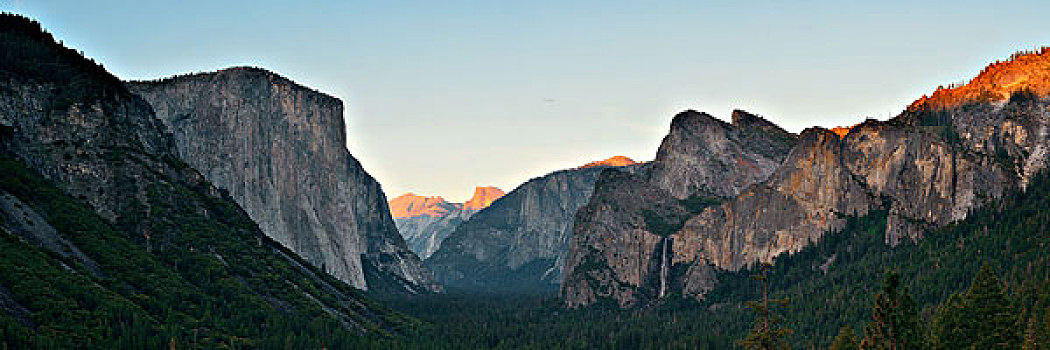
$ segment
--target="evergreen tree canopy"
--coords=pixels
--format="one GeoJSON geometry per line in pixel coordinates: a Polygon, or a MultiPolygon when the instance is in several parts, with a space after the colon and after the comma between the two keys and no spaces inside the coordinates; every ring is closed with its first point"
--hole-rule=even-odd
{"type": "Polygon", "coordinates": [[[900,274],[896,271],[887,272],[882,290],[875,295],[872,319],[865,328],[865,335],[860,345],[861,349],[895,350],[916,349],[926,348],[923,336],[923,325],[918,314],[916,305],[907,289],[900,286],[900,274]]]}
{"type": "Polygon", "coordinates": [[[964,295],[956,293],[942,306],[934,322],[934,339],[936,349],[1018,349],[1022,341],[1020,331],[1021,325],[1014,302],[1004,291],[1001,283],[988,265],[983,265],[964,295]]]}
{"type": "Polygon", "coordinates": [[[743,339],[739,341],[738,345],[746,349],[757,349],[766,350],[790,348],[785,338],[791,334],[792,330],[783,326],[783,317],[771,309],[770,303],[787,306],[787,299],[770,299],[768,293],[768,279],[770,264],[762,264],[762,272],[752,277],[762,283],[762,302],[751,301],[747,302],[747,307],[753,310],[757,317],[750,333],[743,339]]]}
{"type": "Polygon", "coordinates": [[[860,348],[854,331],[852,327],[847,325],[841,329],[839,334],[829,348],[831,350],[856,350],[860,348]]]}

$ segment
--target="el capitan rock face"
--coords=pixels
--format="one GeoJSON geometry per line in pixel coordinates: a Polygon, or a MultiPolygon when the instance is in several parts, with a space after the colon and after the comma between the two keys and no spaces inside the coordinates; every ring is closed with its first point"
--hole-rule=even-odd
{"type": "MultiPolygon", "coordinates": [[[[691,216],[677,231],[669,234],[670,249],[646,248],[653,253],[641,259],[660,261],[670,255],[669,282],[682,295],[700,298],[716,283],[712,268],[736,270],[760,261],[770,261],[779,254],[797,251],[821,238],[825,233],[840,230],[849,216],[862,216],[875,209],[888,212],[885,242],[893,246],[904,240],[920,240],[926,231],[962,219],[972,210],[1014,187],[1023,187],[1032,176],[1046,167],[1050,118],[1046,69],[1050,56],[1046,49],[991,66],[966,86],[938,90],[932,97],[922,97],[896,118],[885,122],[870,120],[838,133],[817,127],[805,130],[790,154],[768,179],[745,188],[739,195],[691,216]]],[[[661,275],[649,266],[646,279],[624,279],[639,265],[610,258],[604,251],[610,249],[594,241],[613,242],[638,235],[634,230],[602,229],[632,219],[624,215],[599,215],[593,220],[577,219],[579,226],[572,250],[590,254],[591,260],[584,259],[567,270],[562,294],[568,307],[585,306],[605,297],[623,306],[636,306],[662,295],[653,291],[651,283],[661,275]]],[[[617,206],[617,199],[584,208],[600,212],[602,205],[617,206]]],[[[652,244],[651,238],[627,239],[626,244],[652,244]]],[[[671,183],[672,190],[683,186],[671,183]]]]}
{"type": "MultiPolygon", "coordinates": [[[[34,337],[52,338],[46,327],[66,328],[70,323],[90,323],[91,334],[62,334],[79,346],[108,347],[118,343],[90,335],[103,334],[120,339],[118,334],[134,329],[156,332],[160,323],[176,332],[199,332],[199,340],[239,338],[247,342],[260,341],[259,330],[225,329],[244,320],[234,316],[234,308],[252,304],[252,322],[270,323],[305,319],[330,326],[333,331],[382,334],[390,327],[388,313],[349,286],[304,264],[302,260],[264,235],[237,203],[177,157],[177,143],[148,103],[102,67],[62,45],[36,23],[20,15],[0,14],[1,51],[9,54],[0,66],[0,151],[5,185],[0,191],[0,232],[8,252],[12,247],[32,255],[1,256],[5,266],[15,266],[23,283],[3,285],[4,310],[14,306],[34,337]],[[123,315],[135,325],[123,326],[110,321],[116,311],[123,315]],[[61,300],[62,315],[53,314],[55,300],[61,300]],[[16,261],[21,257],[45,258],[44,262],[16,261]],[[45,298],[35,286],[50,286],[45,298]],[[191,326],[174,320],[194,319],[191,326]]],[[[200,343],[206,347],[228,344],[223,341],[200,343]]],[[[133,344],[162,344],[137,341],[133,344]]]]}
{"type": "Polygon", "coordinates": [[[256,68],[232,68],[217,72],[175,77],[153,82],[129,83],[130,88],[151,104],[157,116],[172,132],[179,157],[201,172],[208,180],[229,192],[268,236],[289,248],[317,267],[358,288],[369,289],[371,283],[395,284],[389,288],[414,292],[440,289],[418,257],[409,251],[395,226],[380,186],[347,151],[342,102],[337,99],[298,85],[278,75],[256,68]]]}
{"type": "MultiPolygon", "coordinates": [[[[440,282],[450,288],[487,291],[549,291],[555,289],[560,281],[564,258],[568,251],[573,219],[576,210],[587,202],[599,174],[611,166],[600,165],[559,171],[528,181],[474,215],[456,228],[426,262],[440,282]]],[[[619,168],[629,171],[643,171],[643,163],[619,168]]]]}
{"type": "Polygon", "coordinates": [[[475,187],[475,192],[471,199],[464,203],[450,203],[439,197],[430,197],[420,196],[410,193],[395,198],[389,202],[395,223],[411,250],[424,259],[432,255],[457,226],[468,219],[475,213],[488,206],[497,199],[504,195],[503,191],[495,187],[479,187],[475,187]]]}

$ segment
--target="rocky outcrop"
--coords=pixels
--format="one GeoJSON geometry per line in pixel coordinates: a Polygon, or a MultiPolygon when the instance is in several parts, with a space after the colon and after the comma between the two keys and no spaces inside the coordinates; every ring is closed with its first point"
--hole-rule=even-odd
{"type": "Polygon", "coordinates": [[[131,90],[149,102],[161,122],[172,132],[178,156],[191,166],[200,170],[208,180],[229,193],[245,210],[267,235],[334,276],[358,288],[369,289],[371,281],[396,281],[391,288],[415,292],[439,289],[417,256],[410,252],[395,226],[380,186],[347,151],[342,102],[336,98],[311,90],[270,72],[255,68],[232,68],[217,72],[175,77],[158,81],[131,83],[131,90]],[[374,271],[388,276],[368,276],[366,271],[374,271]]]}
{"type": "Polygon", "coordinates": [[[765,180],[784,160],[791,148],[798,140],[796,136],[757,116],[738,110],[733,112],[732,124],[723,122],[705,113],[686,111],[675,116],[647,176],[632,176],[611,171],[603,174],[589,203],[577,213],[569,257],[565,266],[562,293],[569,305],[574,307],[608,299],[622,306],[645,305],[666,295],[672,290],[677,292],[685,288],[704,290],[712,285],[713,271],[709,265],[686,269],[680,246],[687,244],[681,236],[674,236],[691,216],[755,183],[765,180]]]}
{"type": "Polygon", "coordinates": [[[697,194],[721,197],[734,196],[747,186],[765,179],[774,171],[794,144],[796,136],[760,117],[738,110],[732,112],[732,124],[726,123],[707,114],[689,110],[676,115],[672,121],[670,131],[661,144],[649,178],[649,182],[666,190],[679,199],[684,199],[697,194]]]}
{"type": "MultiPolygon", "coordinates": [[[[1050,81],[1046,77],[1050,52],[1043,50],[990,66],[967,85],[938,90],[932,97],[922,97],[896,118],[883,122],[872,120],[836,132],[819,128],[807,129],[781,165],[765,180],[751,185],[724,203],[703,210],[687,219],[680,229],[668,235],[672,246],[669,252],[659,249],[642,260],[671,255],[672,266],[671,283],[682,295],[700,298],[713,286],[712,268],[735,270],[759,262],[769,262],[782,253],[796,251],[843,227],[848,216],[863,216],[875,209],[888,212],[885,240],[888,245],[921,238],[927,231],[962,219],[971,211],[1015,187],[1023,188],[1032,176],[1046,167],[1050,118],[1050,81]]],[[[569,307],[588,305],[605,296],[622,306],[638,305],[638,301],[666,295],[652,292],[653,273],[650,267],[648,279],[592,279],[592,285],[584,284],[585,276],[620,276],[637,269],[637,263],[615,260],[601,254],[590,254],[601,258],[569,266],[563,294],[569,307]]],[[[578,229],[573,251],[603,250],[612,249],[594,244],[595,237],[636,237],[638,233],[615,226],[631,217],[620,214],[597,220],[576,219],[589,225],[578,229]]],[[[703,188],[693,185],[693,178],[681,175],[659,183],[679,199],[684,188],[703,188]]],[[[621,243],[638,245],[650,238],[621,243]]]]}
{"type": "Polygon", "coordinates": [[[503,191],[495,187],[476,187],[474,194],[471,199],[464,203],[449,203],[440,197],[431,197],[419,196],[411,193],[400,196],[389,202],[395,223],[411,250],[424,259],[428,258],[439,248],[441,244],[460,224],[504,195],[503,191]]]}
{"type": "Polygon", "coordinates": [[[566,260],[563,285],[564,297],[575,305],[588,304],[604,300],[613,300],[624,306],[643,305],[662,296],[675,287],[674,282],[682,280],[672,273],[671,236],[690,215],[686,206],[663,189],[649,185],[644,179],[619,170],[609,169],[602,172],[595,186],[595,191],[588,204],[576,212],[571,245],[566,260]]]}
{"type": "MultiPolygon", "coordinates": [[[[526,182],[458,226],[426,262],[441,283],[451,288],[479,291],[551,291],[560,283],[563,263],[569,247],[573,220],[576,210],[588,201],[599,174],[610,166],[597,166],[558,171],[526,182]]],[[[630,171],[641,171],[645,165],[634,165],[621,168],[630,171]]]]}
{"type": "Polygon", "coordinates": [[[498,199],[505,195],[505,192],[498,188],[489,186],[485,187],[479,187],[481,186],[475,188],[473,196],[461,206],[464,211],[479,211],[489,206],[498,199]]]}

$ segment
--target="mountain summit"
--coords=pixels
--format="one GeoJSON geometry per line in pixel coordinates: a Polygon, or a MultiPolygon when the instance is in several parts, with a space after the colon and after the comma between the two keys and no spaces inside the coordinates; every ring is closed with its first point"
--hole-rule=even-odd
{"type": "Polygon", "coordinates": [[[621,156],[617,155],[600,161],[596,161],[585,164],[580,168],[587,168],[603,166],[608,166],[617,167],[634,165],[639,163],[630,158],[625,156],[621,156]]]}
{"type": "Polygon", "coordinates": [[[348,151],[342,101],[265,70],[251,67],[236,67],[215,72],[178,76],[157,81],[128,83],[129,89],[149,102],[157,117],[173,135],[178,156],[218,186],[228,191],[267,235],[294,251],[315,266],[358,288],[373,289],[375,283],[410,292],[439,289],[418,257],[411,253],[396,229],[380,185],[348,151]]]}
{"type": "Polygon", "coordinates": [[[463,209],[477,211],[485,208],[501,197],[505,195],[505,192],[498,188],[489,186],[487,187],[479,187],[481,186],[475,188],[475,192],[471,199],[463,204],[463,209]]]}
{"type": "Polygon", "coordinates": [[[443,240],[461,223],[465,221],[480,210],[484,209],[505,194],[501,189],[489,186],[477,186],[471,199],[464,203],[450,203],[439,196],[421,196],[411,193],[404,194],[395,198],[389,202],[392,215],[399,231],[406,241],[410,249],[424,259],[428,257],[439,248],[443,240]]]}
{"type": "Polygon", "coordinates": [[[443,198],[439,196],[422,196],[411,193],[406,193],[389,201],[389,205],[393,219],[421,216],[445,216],[451,211],[457,209],[456,205],[448,202],[443,198]]]}
{"type": "Polygon", "coordinates": [[[741,135],[761,135],[768,141],[790,138],[773,137],[767,132],[733,132],[726,124],[701,113],[687,112],[675,117],[671,133],[662,144],[648,182],[668,191],[664,195],[639,183],[641,179],[604,173],[590,203],[577,215],[571,253],[565,268],[562,295],[570,308],[610,299],[623,307],[642,306],[672,294],[701,299],[719,282],[720,271],[736,271],[800,250],[847,226],[848,220],[879,213],[886,216],[879,234],[888,246],[922,239],[931,231],[966,218],[972,212],[1014,190],[1024,190],[1036,174],[1046,169],[1050,149],[1048,108],[1050,91],[1050,52],[1044,49],[1013,55],[1010,60],[990,65],[966,85],[937,89],[930,97],[922,96],[897,117],[887,121],[869,120],[848,129],[830,130],[818,127],[806,129],[792,142],[763,145],[755,140],[727,144],[723,138],[742,140],[741,135]],[[690,192],[718,194],[714,201],[689,198],[690,192]],[[765,162],[747,161],[750,156],[776,154],[765,162]],[[702,156],[692,162],[677,159],[682,153],[702,156]],[[730,181],[749,174],[750,184],[730,181]],[[713,178],[732,172],[739,174],[726,179],[713,178]],[[684,201],[669,201],[672,196],[684,201]]]}
{"type": "Polygon", "coordinates": [[[1024,91],[1030,92],[1040,96],[1050,95],[1050,47],[1043,47],[1038,50],[1015,53],[1007,61],[998,61],[986,67],[975,77],[965,84],[955,84],[948,87],[939,87],[929,96],[924,95],[909,106],[907,110],[934,109],[946,109],[976,102],[1002,102],[1008,100],[1013,94],[1024,91]]]}

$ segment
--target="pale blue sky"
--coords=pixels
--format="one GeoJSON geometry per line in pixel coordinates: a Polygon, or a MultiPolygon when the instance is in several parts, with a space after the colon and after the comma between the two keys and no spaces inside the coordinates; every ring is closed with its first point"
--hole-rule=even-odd
{"type": "Polygon", "coordinates": [[[109,1],[0,0],[0,9],[32,16],[68,45],[81,50],[123,79],[146,79],[241,65],[261,66],[344,100],[351,151],[392,197],[408,191],[460,201],[467,199],[475,185],[496,185],[508,191],[529,178],[614,155],[624,155],[650,161],[674,114],[689,107],[726,119],[733,107],[755,112],[795,132],[812,125],[831,126],[852,124],[868,116],[883,119],[900,111],[910,101],[938,86],[970,78],[989,62],[1008,57],[1012,52],[1050,44],[1049,1],[654,1],[636,2],[614,1],[436,1],[109,1]]]}

